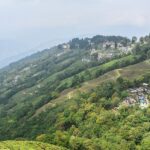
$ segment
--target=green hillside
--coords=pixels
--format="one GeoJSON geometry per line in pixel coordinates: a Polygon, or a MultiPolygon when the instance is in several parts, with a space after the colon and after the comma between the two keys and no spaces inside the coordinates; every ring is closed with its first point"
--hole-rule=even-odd
{"type": "Polygon", "coordinates": [[[0,150],[44,150],[42,149],[47,150],[65,150],[65,149],[60,147],[44,143],[39,142],[25,141],[2,141],[4,142],[0,142],[0,150]]]}
{"type": "Polygon", "coordinates": [[[44,144],[45,148],[60,149],[51,145],[55,145],[73,150],[119,150],[123,148],[127,150],[141,149],[146,150],[149,148],[150,122],[149,110],[150,92],[150,37],[146,36],[143,40],[136,43],[124,37],[116,36],[96,36],[92,38],[79,39],[77,38],[49,49],[44,50],[8,66],[0,70],[0,140],[5,142],[0,143],[1,147],[6,145],[14,148],[20,148],[15,146],[19,145],[23,149],[27,146],[33,150],[38,145],[42,147],[42,143],[34,142],[17,142],[18,138],[24,141],[32,140],[52,144],[48,145],[44,144]],[[138,98],[138,95],[132,94],[130,91],[144,89],[140,95],[148,103],[144,109],[141,108],[141,102],[138,98]],[[130,99],[135,102],[132,104],[123,105],[126,99],[130,99]],[[17,140],[15,141],[5,141],[7,140],[17,140]]]}
{"type": "MultiPolygon", "coordinates": [[[[116,69],[105,74],[99,77],[92,80],[87,81],[82,83],[80,88],[75,89],[71,88],[68,90],[63,91],[58,98],[54,99],[53,101],[46,104],[41,107],[42,108],[37,109],[34,115],[34,116],[38,115],[43,111],[44,111],[49,108],[53,107],[57,104],[62,103],[64,100],[69,99],[75,96],[79,91],[82,92],[87,92],[95,88],[101,84],[102,84],[109,81],[116,81],[117,78],[122,77],[127,79],[132,80],[139,78],[146,73],[150,73],[150,60],[147,60],[140,63],[119,69],[116,69]]],[[[96,68],[92,69],[95,70],[95,69],[96,68]]]]}

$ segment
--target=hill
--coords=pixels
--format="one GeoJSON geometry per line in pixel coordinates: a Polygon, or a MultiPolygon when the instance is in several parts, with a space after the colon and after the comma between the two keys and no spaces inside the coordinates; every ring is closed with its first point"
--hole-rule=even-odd
{"type": "Polygon", "coordinates": [[[48,103],[44,105],[40,108],[36,110],[36,112],[34,116],[46,110],[47,108],[54,107],[56,104],[64,102],[63,101],[63,100],[74,97],[79,91],[82,92],[87,92],[95,88],[101,84],[102,84],[109,81],[115,81],[118,79],[116,78],[122,77],[127,79],[132,80],[139,78],[146,73],[150,73],[150,60],[146,60],[146,61],[141,62],[137,64],[131,65],[130,66],[119,69],[116,69],[112,71],[108,72],[105,74],[99,77],[92,80],[87,81],[82,83],[81,87],[80,87],[76,89],[71,89],[63,91],[58,98],[54,99],[53,101],[48,103]]]}
{"type": "MultiPolygon", "coordinates": [[[[147,148],[149,145],[149,107],[142,109],[140,108],[141,100],[136,96],[131,94],[132,89],[145,89],[149,92],[149,87],[143,87],[143,84],[149,86],[150,82],[150,37],[147,36],[138,42],[132,41],[124,37],[114,36],[96,36],[92,38],[79,39],[77,38],[49,49],[40,52],[25,58],[7,67],[0,70],[0,140],[14,140],[20,138],[26,140],[34,140],[48,143],[72,149],[81,149],[85,150],[96,149],[111,149],[120,150],[122,146],[126,149],[134,149],[147,148]],[[135,102],[133,105],[129,104],[121,106],[130,99],[135,102]]],[[[142,91],[142,102],[149,102],[150,95],[146,92],[142,91]]]]}

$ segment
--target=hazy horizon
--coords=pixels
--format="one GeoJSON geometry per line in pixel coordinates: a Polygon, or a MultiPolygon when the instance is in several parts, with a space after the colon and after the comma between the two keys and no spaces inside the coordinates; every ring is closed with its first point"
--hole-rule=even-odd
{"type": "Polygon", "coordinates": [[[0,19],[1,23],[0,30],[0,62],[4,61],[11,57],[18,56],[23,54],[35,52],[42,49],[50,47],[58,43],[64,42],[69,40],[75,37],[81,37],[98,35],[119,35],[128,37],[137,36],[143,36],[150,33],[150,11],[149,9],[150,1],[146,0],[121,1],[117,0],[79,0],[74,1],[72,0],[31,0],[2,0],[0,3],[0,19]]]}

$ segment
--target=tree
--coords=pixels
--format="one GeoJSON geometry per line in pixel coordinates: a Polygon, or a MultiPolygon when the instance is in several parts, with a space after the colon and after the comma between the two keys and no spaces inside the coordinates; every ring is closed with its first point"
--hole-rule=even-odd
{"type": "Polygon", "coordinates": [[[146,42],[149,42],[150,39],[149,36],[145,36],[144,39],[146,42]]]}
{"type": "Polygon", "coordinates": [[[111,82],[106,82],[108,83],[103,84],[100,88],[98,92],[98,94],[102,97],[110,98],[114,92],[114,90],[113,83],[111,82]]]}
{"type": "Polygon", "coordinates": [[[138,37],[134,36],[132,38],[132,44],[135,44],[137,42],[137,38],[138,37]]]}
{"type": "Polygon", "coordinates": [[[81,86],[80,85],[84,80],[84,76],[80,75],[82,76],[76,75],[75,74],[72,80],[71,87],[77,86],[81,86]]]}
{"type": "Polygon", "coordinates": [[[140,39],[140,43],[143,44],[144,42],[144,38],[142,36],[140,39]]]}
{"type": "Polygon", "coordinates": [[[84,150],[83,143],[83,139],[78,137],[72,136],[70,139],[69,143],[72,150],[84,150]]]}
{"type": "Polygon", "coordinates": [[[91,72],[88,70],[86,70],[85,73],[84,73],[87,80],[91,79],[91,72]]]}
{"type": "Polygon", "coordinates": [[[124,47],[126,47],[128,43],[128,39],[123,39],[121,42],[124,47]]]}
{"type": "Polygon", "coordinates": [[[118,45],[116,41],[115,44],[115,49],[117,49],[118,45]]]}
{"type": "Polygon", "coordinates": [[[141,147],[142,150],[148,150],[150,147],[150,135],[146,137],[142,140],[141,147]]]}
{"type": "Polygon", "coordinates": [[[150,49],[147,53],[147,58],[150,59],[150,49]]]}
{"type": "Polygon", "coordinates": [[[68,147],[69,143],[70,136],[69,135],[67,132],[64,132],[57,130],[55,134],[55,140],[54,138],[55,143],[64,147],[68,147]]]}
{"type": "Polygon", "coordinates": [[[40,134],[42,135],[38,135],[36,138],[37,141],[45,142],[46,140],[46,134],[40,134]]]}

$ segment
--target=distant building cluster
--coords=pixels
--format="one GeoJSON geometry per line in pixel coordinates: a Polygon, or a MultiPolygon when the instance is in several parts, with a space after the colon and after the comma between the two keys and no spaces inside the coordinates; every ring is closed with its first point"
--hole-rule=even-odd
{"type": "Polygon", "coordinates": [[[70,44],[63,44],[62,47],[64,49],[70,49],[70,44]]]}
{"type": "Polygon", "coordinates": [[[105,49],[111,48],[112,49],[117,48],[117,44],[114,42],[110,42],[108,41],[104,43],[103,42],[102,47],[105,49]]]}
{"type": "MultiPolygon", "coordinates": [[[[90,41],[92,40],[87,40],[87,42],[89,46],[87,48],[90,52],[89,51],[89,56],[82,58],[82,62],[84,62],[88,63],[92,61],[102,61],[106,59],[110,59],[115,56],[117,55],[121,55],[131,53],[132,49],[132,44],[128,42],[127,42],[123,44],[122,42],[106,41],[100,42],[97,44],[96,44],[90,41]]],[[[69,43],[63,43],[65,44],[58,45],[58,49],[62,50],[60,52],[56,54],[56,57],[59,57],[63,55],[72,49],[72,45],[69,43]]],[[[84,39],[83,41],[81,41],[76,39],[74,43],[73,44],[75,49],[76,49],[80,48],[81,44],[81,43],[86,47],[84,39]]]]}
{"type": "Polygon", "coordinates": [[[129,96],[125,98],[122,104],[127,106],[131,106],[137,104],[139,105],[141,109],[147,108],[149,105],[149,103],[150,89],[147,83],[143,83],[143,85],[137,88],[128,89],[129,95],[129,96]]]}
{"type": "Polygon", "coordinates": [[[82,60],[82,62],[100,61],[102,61],[106,59],[110,59],[118,55],[126,54],[131,53],[132,47],[131,45],[123,46],[123,44],[119,43],[112,42],[110,41],[106,41],[108,42],[101,43],[99,44],[97,50],[96,48],[92,48],[90,51],[90,55],[89,53],[90,59],[89,57],[85,58],[85,56],[82,60]]]}

